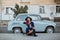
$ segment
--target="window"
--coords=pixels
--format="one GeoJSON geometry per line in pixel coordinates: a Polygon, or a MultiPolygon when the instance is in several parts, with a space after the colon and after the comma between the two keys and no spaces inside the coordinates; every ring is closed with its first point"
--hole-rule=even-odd
{"type": "Polygon", "coordinates": [[[6,14],[8,14],[8,12],[9,8],[7,6],[6,10],[6,14]]]}
{"type": "Polygon", "coordinates": [[[40,13],[45,13],[44,6],[40,6],[40,13]]]}
{"type": "Polygon", "coordinates": [[[40,17],[36,15],[30,15],[30,17],[31,17],[33,21],[37,21],[40,20],[40,17]]]}
{"type": "Polygon", "coordinates": [[[55,0],[53,1],[57,4],[60,4],[60,0],[55,0]]]}
{"type": "Polygon", "coordinates": [[[56,13],[60,13],[60,6],[56,6],[56,13]]]}
{"type": "Polygon", "coordinates": [[[6,14],[10,14],[11,12],[11,8],[10,7],[6,7],[6,14]]]}

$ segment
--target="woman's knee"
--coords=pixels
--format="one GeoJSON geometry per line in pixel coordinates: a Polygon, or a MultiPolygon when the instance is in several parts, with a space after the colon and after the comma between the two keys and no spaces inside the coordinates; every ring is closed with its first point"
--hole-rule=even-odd
{"type": "Polygon", "coordinates": [[[35,29],[33,29],[33,32],[35,32],[35,29]]]}

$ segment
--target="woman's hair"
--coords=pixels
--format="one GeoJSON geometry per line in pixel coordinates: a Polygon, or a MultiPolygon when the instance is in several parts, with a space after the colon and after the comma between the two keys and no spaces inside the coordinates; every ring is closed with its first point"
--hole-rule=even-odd
{"type": "Polygon", "coordinates": [[[30,18],[30,21],[32,21],[32,18],[29,17],[26,17],[25,21],[27,21],[28,18],[30,18]]]}

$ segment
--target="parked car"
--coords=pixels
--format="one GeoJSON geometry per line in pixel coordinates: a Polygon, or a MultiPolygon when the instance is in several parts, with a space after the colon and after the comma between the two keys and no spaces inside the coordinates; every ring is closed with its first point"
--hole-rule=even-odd
{"type": "Polygon", "coordinates": [[[40,15],[38,14],[21,14],[17,15],[17,16],[13,21],[12,19],[9,23],[8,21],[8,28],[7,26],[8,31],[11,31],[15,33],[20,33],[22,30],[25,34],[26,27],[28,27],[24,24],[22,23],[25,22],[25,18],[27,17],[31,17],[33,22],[34,22],[35,27],[33,28],[37,31],[35,32],[43,32],[50,33],[54,33],[55,31],[56,25],[57,24],[52,21],[44,20],[43,21],[40,15]]]}

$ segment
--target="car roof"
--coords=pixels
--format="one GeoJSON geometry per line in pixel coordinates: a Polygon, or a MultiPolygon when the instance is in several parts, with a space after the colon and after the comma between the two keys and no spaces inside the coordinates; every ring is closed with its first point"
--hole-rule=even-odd
{"type": "Polygon", "coordinates": [[[20,16],[21,15],[33,15],[40,16],[41,18],[40,14],[34,14],[24,13],[20,13],[22,14],[18,14],[16,17],[16,18],[20,16]]]}
{"type": "Polygon", "coordinates": [[[32,14],[26,13],[22,13],[17,15],[41,15],[39,14],[32,14]]]}

